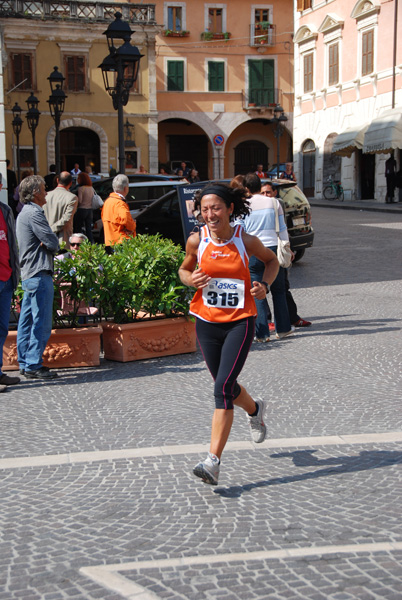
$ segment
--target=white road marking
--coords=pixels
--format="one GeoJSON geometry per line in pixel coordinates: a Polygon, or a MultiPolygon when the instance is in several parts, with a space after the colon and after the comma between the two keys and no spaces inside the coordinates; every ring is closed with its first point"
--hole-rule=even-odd
{"type": "MultiPolygon", "coordinates": [[[[209,444],[196,444],[192,445],[184,445],[155,447],[120,449],[101,451],[80,452],[49,455],[4,458],[0,460],[0,469],[9,469],[31,467],[42,467],[91,462],[128,459],[137,459],[148,457],[168,456],[192,454],[201,454],[209,450],[209,444]]],[[[291,448],[333,445],[337,446],[379,443],[390,443],[402,441],[402,431],[391,432],[349,435],[318,436],[310,437],[269,439],[257,445],[250,441],[228,442],[225,448],[226,451],[251,450],[258,448],[291,448]]]]}
{"type": "Polygon", "coordinates": [[[361,223],[358,225],[363,226],[374,227],[388,229],[402,230],[402,222],[396,222],[392,223],[361,223]]]}
{"type": "Polygon", "coordinates": [[[88,577],[93,581],[120,595],[127,600],[160,600],[158,596],[120,574],[125,571],[138,571],[142,569],[175,567],[217,563],[221,562],[230,563],[241,561],[285,559],[303,558],[310,556],[319,556],[331,554],[354,554],[397,551],[402,549],[402,542],[383,542],[376,543],[323,546],[315,546],[300,548],[290,548],[282,550],[262,551],[243,553],[233,553],[191,556],[179,558],[139,561],[125,563],[94,566],[81,568],[80,573],[88,577]]]}

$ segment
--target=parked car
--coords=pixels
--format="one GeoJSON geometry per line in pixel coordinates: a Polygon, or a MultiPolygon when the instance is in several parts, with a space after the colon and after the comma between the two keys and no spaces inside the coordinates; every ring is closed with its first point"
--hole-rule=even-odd
{"type": "Polygon", "coordinates": [[[305,253],[305,249],[313,245],[314,235],[314,231],[311,222],[311,207],[306,197],[299,187],[293,182],[285,180],[283,182],[275,184],[278,190],[279,198],[284,209],[285,219],[288,231],[291,248],[295,254],[294,262],[299,261],[305,253]]]}
{"type": "MultiPolygon", "coordinates": [[[[268,178],[277,178],[277,164],[274,164],[269,171],[266,172],[268,178]]],[[[286,172],[286,163],[280,163],[279,166],[279,173],[286,172]]]]}
{"type": "MultiPolygon", "coordinates": [[[[185,209],[185,201],[179,197],[178,186],[172,184],[172,190],[138,212],[132,213],[136,220],[138,233],[145,233],[153,235],[159,233],[163,236],[171,239],[184,248],[189,230],[194,223],[194,219],[189,220],[189,216],[185,209]]],[[[313,245],[314,233],[311,223],[311,210],[309,202],[301,190],[293,182],[285,181],[278,184],[279,196],[284,208],[286,222],[288,229],[291,247],[295,254],[295,262],[301,259],[305,252],[305,249],[313,245]]],[[[201,182],[198,184],[190,186],[183,185],[180,195],[184,196],[186,191],[191,192],[208,184],[210,182],[201,182]]]]}
{"type": "MultiPolygon", "coordinates": [[[[154,180],[130,181],[131,176],[129,176],[129,191],[126,197],[126,201],[128,205],[133,218],[143,209],[149,206],[157,199],[167,194],[173,190],[176,190],[178,186],[186,186],[189,182],[178,177],[171,179],[165,176],[161,176],[154,180]]],[[[94,221],[93,234],[95,241],[103,242],[103,223],[101,219],[101,209],[94,212],[94,221]]],[[[111,181],[98,192],[99,186],[93,186],[96,192],[105,200],[113,189],[110,188],[112,177],[111,181]]]]}
{"type": "MultiPolygon", "coordinates": [[[[176,175],[142,174],[130,174],[126,176],[129,178],[129,183],[136,183],[158,181],[179,181],[182,179],[176,175]]],[[[104,200],[108,197],[113,190],[112,184],[114,177],[109,177],[93,183],[94,188],[96,193],[104,200]]]]}

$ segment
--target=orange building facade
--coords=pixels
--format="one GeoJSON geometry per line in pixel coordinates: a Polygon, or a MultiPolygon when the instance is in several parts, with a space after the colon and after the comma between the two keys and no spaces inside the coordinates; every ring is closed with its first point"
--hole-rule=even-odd
{"type": "Polygon", "coordinates": [[[282,106],[288,119],[280,137],[280,163],[292,159],[293,95],[293,54],[292,31],[293,3],[289,0],[260,4],[235,0],[224,3],[212,3],[189,0],[185,2],[156,1],[156,22],[163,27],[156,39],[156,71],[158,156],[150,156],[150,171],[154,171],[162,165],[170,169],[183,160],[192,162],[198,171],[201,179],[226,177],[256,169],[257,164],[263,164],[264,171],[277,162],[277,139],[274,134],[275,126],[271,121],[276,103],[282,106]]]}

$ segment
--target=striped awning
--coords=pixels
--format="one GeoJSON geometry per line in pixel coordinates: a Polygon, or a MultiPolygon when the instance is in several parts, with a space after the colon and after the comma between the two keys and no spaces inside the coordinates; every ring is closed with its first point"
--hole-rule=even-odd
{"type": "Polygon", "coordinates": [[[336,138],[333,145],[332,152],[333,153],[339,156],[346,157],[351,157],[354,150],[363,148],[363,144],[366,132],[370,124],[365,125],[357,125],[349,128],[339,134],[336,138]]]}
{"type": "Polygon", "coordinates": [[[392,149],[402,148],[402,107],[391,109],[385,111],[371,122],[364,136],[363,153],[389,153],[392,149]]]}

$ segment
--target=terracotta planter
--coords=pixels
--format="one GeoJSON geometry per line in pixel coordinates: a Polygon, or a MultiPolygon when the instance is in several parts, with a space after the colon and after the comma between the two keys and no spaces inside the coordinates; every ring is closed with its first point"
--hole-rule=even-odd
{"type": "Polygon", "coordinates": [[[184,317],[177,317],[173,318],[161,319],[125,324],[118,324],[107,322],[102,322],[103,334],[104,356],[109,360],[125,362],[192,352],[196,351],[195,323],[184,317]]]}
{"type": "MultiPolygon", "coordinates": [[[[46,347],[44,354],[44,365],[53,368],[81,367],[82,366],[98,366],[100,363],[100,337],[102,333],[102,328],[98,326],[93,327],[69,328],[52,330],[51,336],[46,347]]],[[[19,367],[17,360],[17,347],[16,343],[17,331],[10,331],[3,348],[3,370],[17,370],[19,367]]]]}

